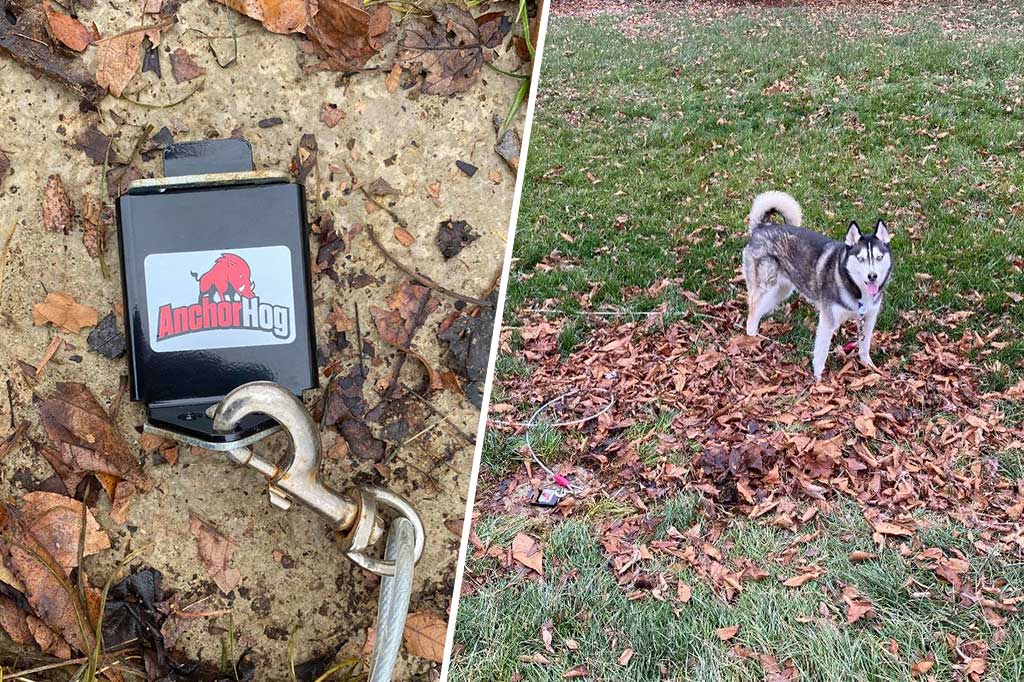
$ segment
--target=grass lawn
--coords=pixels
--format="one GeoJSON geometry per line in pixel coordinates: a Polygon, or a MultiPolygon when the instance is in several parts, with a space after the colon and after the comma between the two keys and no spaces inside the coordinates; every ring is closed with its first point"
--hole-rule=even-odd
{"type": "MultiPolygon", "coordinates": [[[[883,216],[893,230],[896,268],[878,329],[898,334],[889,354],[911,355],[924,332],[960,310],[953,337],[1001,329],[998,346],[982,358],[983,390],[1002,391],[1024,377],[1024,82],[1024,19],[1017,8],[971,6],[834,10],[711,5],[586,18],[553,17],[549,26],[505,316],[508,345],[498,359],[494,402],[509,400],[502,382],[532,374],[515,329],[525,311],[544,309],[562,323],[557,346],[566,357],[605,319],[592,312],[642,313],[667,304],[667,320],[693,313],[685,289],[714,304],[739,298],[738,268],[750,201],[760,190],[785,189],[802,202],[805,225],[840,239],[850,218],[867,227],[883,216]],[[642,291],[668,277],[678,283],[654,294],[642,291]]],[[[1011,613],[1004,623],[988,617],[897,544],[878,550],[858,505],[839,496],[829,512],[794,530],[738,519],[713,541],[725,557],[754,557],[769,574],[726,603],[683,566],[650,566],[692,587],[691,600],[631,599],[617,582],[599,540],[599,526],[629,512],[606,500],[556,523],[543,516],[479,515],[474,529],[482,542],[506,548],[518,532],[527,531],[545,542],[543,581],[504,567],[495,558],[475,558],[467,569],[479,586],[460,603],[452,679],[555,680],[576,666],[586,666],[588,680],[761,680],[796,669],[801,680],[911,680],[912,664],[935,679],[1024,679],[1024,619],[1011,613]],[[776,561],[797,543],[802,556],[825,569],[822,577],[794,590],[779,581],[792,573],[776,561]],[[843,588],[851,584],[874,605],[875,616],[849,625],[841,608],[843,588]],[[548,619],[553,625],[552,652],[545,649],[540,631],[548,619]],[[850,562],[855,549],[879,554],[872,562],[850,562]],[[738,625],[738,633],[723,643],[715,630],[738,625]],[[968,662],[985,659],[984,673],[968,662]]],[[[936,547],[968,556],[970,579],[1006,583],[1010,592],[1024,595],[1024,557],[979,552],[976,533],[942,516],[924,516],[912,548],[936,547]]],[[[506,494],[502,482],[521,465],[521,438],[494,431],[486,439],[478,501],[506,494]]],[[[689,493],[649,508],[650,540],[671,528],[711,527],[709,503],[689,493]]],[[[785,338],[803,358],[811,353],[813,310],[793,303],[774,316],[795,322],[785,338]]],[[[553,460],[564,455],[563,432],[545,431],[533,437],[537,451],[553,460]]],[[[998,458],[1000,475],[1024,481],[1022,453],[1017,449],[998,458]]],[[[626,438],[671,431],[672,415],[655,414],[626,438]]],[[[1004,417],[1012,427],[1024,423],[1024,407],[1007,402],[1004,417]]],[[[742,332],[742,317],[721,324],[723,338],[742,332]]]]}

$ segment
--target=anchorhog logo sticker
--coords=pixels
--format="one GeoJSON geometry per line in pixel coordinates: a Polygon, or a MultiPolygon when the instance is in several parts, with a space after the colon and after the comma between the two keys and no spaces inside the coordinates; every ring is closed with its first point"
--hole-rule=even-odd
{"type": "Polygon", "coordinates": [[[287,247],[275,246],[225,251],[187,252],[149,255],[145,262],[147,298],[150,321],[150,345],[157,352],[267,345],[291,342],[294,338],[294,305],[291,287],[291,254],[287,247]]]}

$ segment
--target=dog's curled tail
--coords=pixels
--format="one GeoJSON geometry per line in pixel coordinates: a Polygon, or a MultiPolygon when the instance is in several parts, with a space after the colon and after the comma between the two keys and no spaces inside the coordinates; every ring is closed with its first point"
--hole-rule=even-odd
{"type": "Polygon", "coordinates": [[[799,227],[802,223],[802,210],[798,202],[790,194],[780,191],[767,191],[755,197],[748,218],[749,229],[753,231],[756,226],[766,221],[772,212],[780,214],[786,224],[799,227]]]}

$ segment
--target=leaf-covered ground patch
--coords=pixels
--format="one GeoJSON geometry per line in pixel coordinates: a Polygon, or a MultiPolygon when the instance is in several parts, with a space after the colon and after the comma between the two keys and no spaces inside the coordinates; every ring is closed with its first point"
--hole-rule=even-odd
{"type": "Polygon", "coordinates": [[[789,680],[794,679],[1017,679],[1023,672],[1023,446],[1024,210],[1019,197],[1022,15],[1013,8],[957,4],[884,6],[816,3],[791,8],[708,3],[635,8],[600,2],[564,2],[552,11],[521,211],[456,641],[455,679],[789,680]],[[839,237],[848,221],[884,218],[895,228],[896,267],[874,343],[875,374],[841,349],[856,333],[852,325],[838,333],[822,383],[810,380],[814,311],[796,300],[776,311],[755,341],[742,336],[745,307],[739,265],[750,201],[760,191],[781,188],[797,196],[810,228],[839,237]],[[530,505],[538,489],[553,483],[526,453],[524,426],[539,407],[562,394],[530,432],[532,451],[582,490],[550,511],[530,505]],[[583,425],[551,426],[599,412],[611,396],[613,408],[583,425]]]}

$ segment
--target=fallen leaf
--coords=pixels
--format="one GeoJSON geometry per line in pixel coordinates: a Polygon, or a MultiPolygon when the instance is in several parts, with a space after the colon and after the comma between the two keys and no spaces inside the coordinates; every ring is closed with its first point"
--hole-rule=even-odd
{"type": "Polygon", "coordinates": [[[465,246],[479,238],[466,221],[449,219],[440,223],[436,239],[437,245],[446,261],[459,254],[465,246]]]}
{"type": "Polygon", "coordinates": [[[290,171],[298,183],[304,183],[311,173],[316,169],[318,158],[318,143],[314,134],[307,133],[301,136],[297,151],[291,162],[290,171]]]}
{"type": "Polygon", "coordinates": [[[350,332],[356,330],[355,320],[344,313],[336,303],[332,305],[332,312],[327,316],[326,320],[327,324],[333,328],[337,332],[350,332]]]}
{"type": "Polygon", "coordinates": [[[367,193],[375,197],[394,196],[400,196],[400,191],[395,188],[382,178],[378,177],[363,187],[367,193]]]}
{"type": "Polygon", "coordinates": [[[431,298],[429,288],[407,280],[388,298],[388,309],[371,306],[370,312],[378,331],[386,343],[399,348],[409,348],[413,338],[431,310],[431,298]]]}
{"type": "Polygon", "coordinates": [[[447,622],[439,616],[431,612],[414,612],[409,615],[406,621],[404,633],[405,644],[410,653],[421,658],[439,663],[443,661],[444,648],[447,629],[447,622]]]}
{"type": "Polygon", "coordinates": [[[94,327],[98,321],[98,312],[93,308],[78,303],[68,294],[61,292],[50,292],[42,303],[36,304],[33,308],[33,322],[35,326],[51,323],[63,330],[70,333],[77,333],[86,327],[94,327]]]}
{"type": "Polygon", "coordinates": [[[109,222],[107,212],[100,200],[93,195],[88,193],[83,196],[82,211],[82,224],[83,230],[82,241],[87,253],[93,258],[97,258],[105,251],[107,226],[109,222]]]}
{"type": "Polygon", "coordinates": [[[41,423],[55,449],[42,448],[40,452],[49,462],[70,494],[75,491],[84,477],[90,474],[95,475],[103,485],[110,498],[114,499],[118,481],[129,481],[137,490],[146,491],[153,486],[106,412],[84,384],[59,382],[51,398],[43,400],[38,407],[41,423]]]}
{"type": "Polygon", "coordinates": [[[584,665],[579,665],[566,671],[562,676],[563,679],[572,679],[585,677],[590,674],[588,668],[584,665]]]}
{"type": "Polygon", "coordinates": [[[35,640],[27,622],[27,613],[11,599],[5,596],[0,596],[0,627],[16,644],[27,645],[35,644],[35,640]]]}
{"type": "MultiPolygon", "coordinates": [[[[50,492],[36,491],[23,494],[21,501],[22,521],[26,524],[36,541],[40,543],[59,566],[69,575],[72,568],[78,565],[78,552],[83,506],[82,502],[66,496],[50,492]]],[[[109,537],[90,512],[86,509],[86,530],[83,556],[89,556],[111,546],[109,537]]]]}
{"type": "Polygon", "coordinates": [[[329,128],[334,128],[345,116],[344,110],[339,107],[335,104],[328,103],[324,103],[321,112],[321,121],[329,128]]]}
{"type": "Polygon", "coordinates": [[[388,92],[392,94],[396,91],[399,86],[402,69],[400,64],[396,62],[392,67],[385,79],[385,85],[388,92]]]}
{"type": "Polygon", "coordinates": [[[94,40],[93,34],[75,18],[65,14],[54,11],[49,0],[44,0],[44,7],[49,25],[49,32],[53,38],[72,50],[79,52],[84,51],[94,40]]]}
{"type": "Polygon", "coordinates": [[[97,72],[96,79],[99,85],[105,88],[115,97],[120,97],[141,66],[141,45],[146,36],[147,29],[140,27],[98,42],[96,54],[97,72]]]}
{"type": "Polygon", "coordinates": [[[415,242],[415,238],[404,228],[398,225],[394,230],[395,239],[404,246],[409,247],[415,242]]]}
{"type": "Polygon", "coordinates": [[[237,544],[206,521],[190,511],[190,530],[197,542],[199,557],[217,586],[224,594],[228,594],[237,586],[241,579],[241,574],[239,570],[229,566],[231,558],[237,549],[237,544]]]}
{"type": "Polygon", "coordinates": [[[878,521],[873,524],[874,531],[883,535],[900,536],[912,536],[914,531],[903,526],[894,523],[883,521],[878,521]]]}
{"type": "Polygon", "coordinates": [[[877,555],[873,553],[862,551],[851,551],[848,556],[850,561],[856,563],[873,560],[877,558],[877,555]]]}
{"type": "MultiPolygon", "coordinates": [[[[216,0],[224,5],[257,21],[261,22],[266,29],[274,33],[285,34],[304,31],[307,23],[307,0],[216,0]]],[[[313,0],[310,4],[312,8],[317,8],[317,1],[313,0]]]]}
{"type": "Polygon", "coordinates": [[[794,576],[782,582],[784,586],[793,588],[800,587],[814,580],[819,577],[819,573],[815,572],[808,572],[794,576]]]}
{"type": "Polygon", "coordinates": [[[927,674],[935,665],[935,661],[928,659],[922,659],[915,662],[911,665],[911,674],[914,676],[919,676],[927,674]]]}
{"type": "Polygon", "coordinates": [[[524,566],[543,576],[543,547],[540,542],[520,531],[515,537],[512,544],[512,558],[524,566]]]}
{"type": "Polygon", "coordinates": [[[682,603],[687,603],[691,599],[692,595],[692,590],[690,586],[684,583],[680,582],[677,586],[677,596],[678,600],[682,603]]]}
{"type": "Polygon", "coordinates": [[[849,624],[853,624],[863,617],[873,612],[873,606],[869,601],[857,600],[849,603],[847,610],[847,621],[849,624]]]}
{"type": "Polygon", "coordinates": [[[495,11],[478,16],[475,20],[479,29],[480,41],[485,47],[492,48],[496,48],[501,44],[505,37],[510,31],[512,27],[512,22],[509,16],[501,11],[495,11]]]}
{"type": "MultiPolygon", "coordinates": [[[[37,620],[30,617],[26,623],[40,647],[58,657],[68,658],[71,654],[68,645],[81,652],[90,651],[94,641],[91,628],[83,628],[81,623],[94,623],[98,613],[99,591],[87,586],[85,592],[87,608],[83,606],[75,592],[64,587],[71,570],[66,564],[77,564],[78,533],[82,504],[77,502],[77,517],[70,528],[60,528],[61,520],[68,521],[77,501],[59,495],[52,499],[62,498],[69,501],[55,503],[43,497],[36,497],[33,503],[39,516],[35,519],[16,509],[8,509],[6,534],[3,546],[7,553],[6,563],[23,586],[25,596],[37,620]],[[39,523],[39,537],[32,522],[39,523]],[[70,541],[70,545],[47,545],[70,541]],[[46,510],[53,504],[53,516],[46,510]],[[63,558],[63,563],[53,555],[63,558]]],[[[93,529],[92,543],[98,542],[93,529]]],[[[91,525],[87,516],[87,536],[91,525]]]]}
{"type": "Polygon", "coordinates": [[[860,415],[854,418],[854,424],[858,431],[866,438],[875,438],[877,434],[877,430],[872,417],[865,415],[860,415]]]}
{"type": "Polygon", "coordinates": [[[630,648],[625,648],[616,663],[620,666],[627,666],[634,654],[634,649],[630,648]]]}
{"type": "Polygon", "coordinates": [[[170,59],[172,70],[172,74],[176,83],[188,82],[205,74],[206,70],[198,65],[192,55],[185,49],[180,47],[171,52],[170,59]]]}
{"type": "Polygon", "coordinates": [[[553,632],[553,621],[550,618],[543,623],[540,631],[542,642],[546,651],[550,653],[554,653],[554,650],[552,646],[553,632]]]}
{"type": "Polygon", "coordinates": [[[471,403],[479,408],[482,404],[482,394],[486,378],[492,335],[494,331],[497,302],[497,291],[491,293],[488,299],[489,305],[481,310],[475,315],[462,314],[445,330],[439,333],[437,338],[447,346],[446,362],[464,380],[462,390],[471,403]]]}
{"type": "MultiPolygon", "coordinates": [[[[359,5],[349,4],[343,0],[318,0],[319,9],[308,23],[305,31],[308,38],[324,55],[326,59],[318,67],[332,70],[353,71],[360,70],[379,48],[372,39],[372,31],[379,31],[379,17],[377,26],[373,26],[370,14],[359,5]]],[[[390,22],[390,11],[386,14],[390,22]]]]}
{"type": "Polygon", "coordinates": [[[48,179],[44,192],[43,203],[43,225],[45,230],[52,232],[61,232],[67,235],[72,225],[74,208],[65,190],[60,176],[56,174],[51,174],[48,179]]]}
{"type": "Polygon", "coordinates": [[[519,136],[515,131],[510,129],[505,131],[496,145],[495,150],[499,155],[510,167],[514,172],[518,172],[518,166],[521,153],[521,142],[519,136]]]}
{"type": "Polygon", "coordinates": [[[716,634],[721,641],[727,641],[733,638],[738,632],[741,626],[735,625],[716,629],[716,634]]]}
{"type": "Polygon", "coordinates": [[[420,21],[408,30],[399,55],[399,60],[403,67],[422,75],[420,90],[426,94],[451,95],[467,91],[476,81],[484,61],[478,26],[473,17],[465,10],[454,5],[445,4],[431,8],[432,18],[420,21]]]}
{"type": "Polygon", "coordinates": [[[347,443],[349,451],[360,458],[377,462],[383,460],[386,449],[386,443],[374,436],[370,428],[361,419],[342,419],[337,429],[347,443]]]}
{"type": "Polygon", "coordinates": [[[109,359],[115,359],[121,357],[127,351],[127,341],[121,325],[112,311],[106,315],[87,336],[87,344],[92,350],[109,359]]]}

